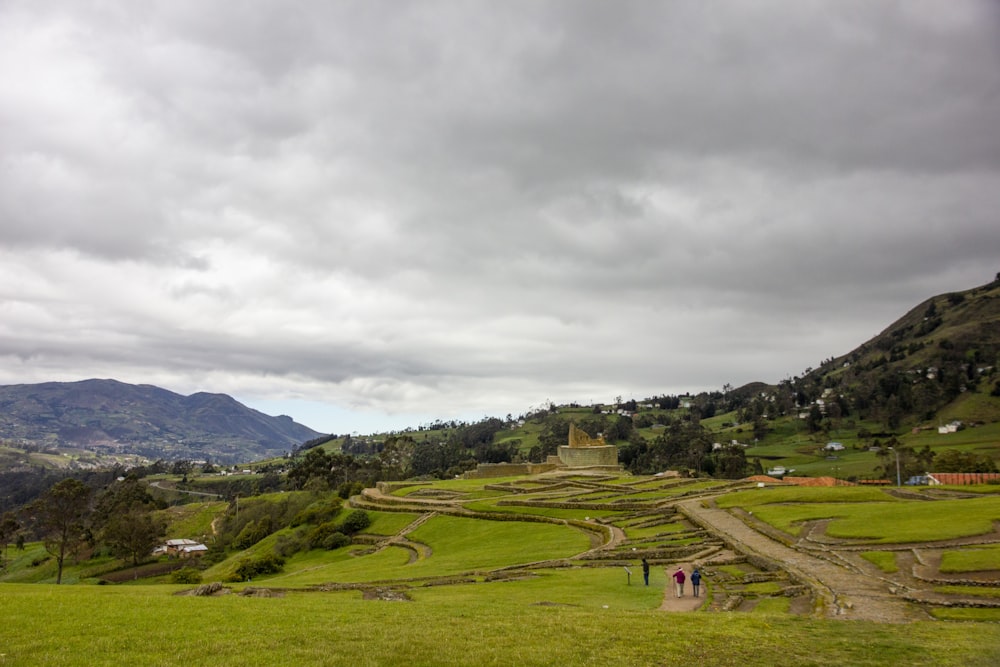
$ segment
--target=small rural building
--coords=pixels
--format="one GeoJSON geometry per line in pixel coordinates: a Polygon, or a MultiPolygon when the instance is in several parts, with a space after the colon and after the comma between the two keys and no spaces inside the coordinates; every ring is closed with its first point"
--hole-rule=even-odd
{"type": "Polygon", "coordinates": [[[168,556],[175,557],[184,558],[201,555],[209,549],[205,545],[190,539],[171,539],[166,541],[162,549],[168,556]]]}
{"type": "Polygon", "coordinates": [[[842,451],[846,448],[842,443],[836,442],[830,442],[825,445],[824,449],[827,451],[842,451]]]}
{"type": "Polygon", "coordinates": [[[954,433],[958,431],[962,424],[960,421],[953,421],[948,424],[939,426],[938,431],[939,434],[947,434],[954,433]]]}

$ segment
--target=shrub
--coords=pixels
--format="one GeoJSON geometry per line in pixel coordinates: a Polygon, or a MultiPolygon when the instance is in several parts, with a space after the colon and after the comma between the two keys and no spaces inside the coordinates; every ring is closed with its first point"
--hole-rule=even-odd
{"type": "Polygon", "coordinates": [[[270,534],[271,521],[267,516],[258,521],[252,521],[246,524],[241,531],[233,541],[232,546],[237,549],[245,549],[255,544],[270,534]]]}
{"type": "Polygon", "coordinates": [[[340,532],[334,532],[323,540],[322,545],[325,549],[332,550],[337,549],[351,544],[352,542],[351,538],[340,532]]]}
{"type": "Polygon", "coordinates": [[[333,496],[328,498],[312,503],[293,518],[289,525],[293,527],[304,524],[320,524],[332,520],[341,512],[342,501],[338,496],[333,496]]]}
{"type": "Polygon", "coordinates": [[[224,547],[217,543],[208,545],[208,551],[199,559],[203,563],[209,565],[220,563],[225,560],[228,556],[224,547]]]}
{"type": "Polygon", "coordinates": [[[170,579],[172,583],[185,584],[200,584],[202,581],[202,574],[197,570],[190,567],[185,567],[172,573],[170,579]]]}
{"type": "Polygon", "coordinates": [[[344,482],[338,486],[337,493],[340,498],[346,499],[353,495],[359,495],[364,488],[364,485],[360,482],[354,481],[356,482],[344,482]]]}
{"type": "Polygon", "coordinates": [[[309,533],[308,539],[309,549],[323,547],[326,539],[336,532],[340,532],[339,528],[336,523],[332,521],[328,521],[317,526],[309,533]]]}
{"type": "Polygon", "coordinates": [[[291,556],[300,551],[308,548],[308,541],[305,535],[306,530],[301,528],[293,533],[286,533],[278,536],[275,543],[274,550],[278,555],[286,558],[291,556]]]}
{"type": "Polygon", "coordinates": [[[233,576],[228,579],[231,581],[247,581],[256,576],[277,573],[282,571],[285,562],[284,558],[275,554],[267,554],[255,558],[251,558],[243,560],[239,563],[233,576]]]}
{"type": "Polygon", "coordinates": [[[366,511],[358,509],[349,513],[340,526],[340,530],[348,535],[352,535],[363,530],[371,525],[371,519],[366,511]]]}

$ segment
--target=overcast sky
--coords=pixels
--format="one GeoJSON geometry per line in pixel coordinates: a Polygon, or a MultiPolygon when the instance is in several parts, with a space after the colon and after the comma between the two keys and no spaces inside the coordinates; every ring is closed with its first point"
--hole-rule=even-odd
{"type": "Polygon", "coordinates": [[[853,349],[929,296],[989,283],[1000,267],[1000,3],[984,0],[677,2],[586,1],[412,2],[0,0],[0,385],[108,377],[182,392],[221,391],[270,414],[288,414],[318,431],[365,433],[444,419],[515,415],[548,402],[593,402],[779,381],[853,349]]]}

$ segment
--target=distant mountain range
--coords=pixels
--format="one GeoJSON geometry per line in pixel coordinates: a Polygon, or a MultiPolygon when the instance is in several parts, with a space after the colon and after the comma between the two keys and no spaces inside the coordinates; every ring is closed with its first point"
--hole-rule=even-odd
{"type": "Polygon", "coordinates": [[[284,416],[270,416],[247,407],[225,394],[199,393],[185,396],[151,385],[134,385],[108,379],[93,379],[77,382],[0,386],[0,439],[16,447],[78,449],[102,455],[139,455],[151,459],[208,459],[218,463],[236,463],[282,454],[321,434],[284,416]]]}

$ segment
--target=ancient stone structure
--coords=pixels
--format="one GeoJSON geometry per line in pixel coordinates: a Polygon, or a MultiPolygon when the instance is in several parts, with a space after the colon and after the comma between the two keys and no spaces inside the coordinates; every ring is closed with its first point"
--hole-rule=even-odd
{"type": "Polygon", "coordinates": [[[467,479],[475,479],[524,475],[534,475],[552,471],[556,469],[558,465],[546,462],[547,463],[480,463],[475,470],[466,471],[462,476],[467,479]]]}
{"type": "Polygon", "coordinates": [[[544,463],[500,463],[496,464],[480,463],[475,470],[466,471],[462,476],[467,479],[523,475],[535,475],[562,469],[606,469],[616,472],[621,470],[618,460],[618,448],[607,444],[603,437],[592,438],[584,431],[578,429],[571,422],[568,438],[568,445],[559,447],[557,456],[548,456],[544,463]]]}
{"type": "Polygon", "coordinates": [[[602,467],[619,468],[617,447],[607,444],[603,437],[592,438],[585,432],[577,428],[571,422],[568,439],[568,445],[558,447],[558,457],[563,466],[570,468],[587,468],[602,467]]]}

